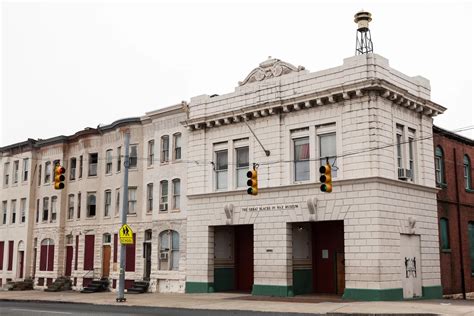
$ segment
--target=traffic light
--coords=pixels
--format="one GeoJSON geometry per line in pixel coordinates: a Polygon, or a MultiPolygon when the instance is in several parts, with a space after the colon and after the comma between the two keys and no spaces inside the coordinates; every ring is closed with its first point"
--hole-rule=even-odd
{"type": "Polygon", "coordinates": [[[324,164],[326,165],[321,166],[319,170],[321,174],[320,177],[320,182],[322,183],[320,189],[322,192],[326,192],[328,193],[332,192],[332,182],[331,169],[331,165],[328,163],[324,164]]]}
{"type": "Polygon", "coordinates": [[[248,177],[247,184],[248,186],[247,193],[251,195],[257,195],[258,193],[258,183],[257,178],[258,176],[257,171],[254,167],[254,169],[247,172],[247,179],[248,177]]]}
{"type": "Polygon", "coordinates": [[[54,187],[56,190],[60,190],[64,188],[65,184],[64,185],[65,178],[65,174],[64,176],[65,170],[66,169],[58,164],[55,166],[54,173],[54,187]]]}

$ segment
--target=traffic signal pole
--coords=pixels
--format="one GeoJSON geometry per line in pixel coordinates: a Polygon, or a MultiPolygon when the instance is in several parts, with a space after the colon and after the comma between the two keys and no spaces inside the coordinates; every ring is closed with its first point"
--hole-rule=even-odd
{"type": "MultiPolygon", "coordinates": [[[[124,146],[125,150],[124,167],[123,190],[121,220],[122,226],[127,224],[128,202],[128,181],[129,159],[129,153],[130,131],[125,129],[124,134],[124,146]]],[[[124,302],[127,300],[124,296],[125,269],[126,253],[126,245],[121,243],[120,260],[120,269],[118,289],[116,301],[119,302],[124,302]]]]}

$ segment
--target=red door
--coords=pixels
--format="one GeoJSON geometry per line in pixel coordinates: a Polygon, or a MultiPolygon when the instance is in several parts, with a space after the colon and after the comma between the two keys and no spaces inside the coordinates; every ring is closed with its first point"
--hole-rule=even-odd
{"type": "Polygon", "coordinates": [[[320,293],[337,294],[337,253],[344,253],[344,240],[343,221],[325,221],[314,223],[312,228],[313,236],[313,288],[316,293],[320,293]]]}
{"type": "Polygon", "coordinates": [[[240,225],[235,227],[235,278],[236,290],[243,291],[248,291],[248,292],[252,290],[254,275],[253,248],[253,225],[240,225]]]}
{"type": "Polygon", "coordinates": [[[95,269],[94,268],[94,247],[95,235],[86,235],[85,238],[84,259],[84,264],[83,269],[87,271],[95,269]]]}
{"type": "Polygon", "coordinates": [[[19,274],[19,278],[21,279],[23,278],[24,262],[24,251],[19,251],[19,270],[20,268],[19,274]]]}
{"type": "Polygon", "coordinates": [[[65,272],[65,276],[71,276],[72,267],[73,251],[73,246],[67,246],[66,249],[66,261],[65,272]]]}

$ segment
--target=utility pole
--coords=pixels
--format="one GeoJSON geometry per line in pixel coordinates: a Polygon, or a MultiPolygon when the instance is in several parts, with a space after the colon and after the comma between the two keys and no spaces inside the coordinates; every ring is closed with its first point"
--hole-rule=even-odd
{"type": "MultiPolygon", "coordinates": [[[[129,159],[129,151],[130,133],[130,129],[123,130],[124,136],[124,146],[125,150],[124,163],[123,193],[122,201],[123,201],[121,216],[121,222],[122,226],[127,224],[128,204],[128,181],[129,159]]],[[[117,295],[116,302],[124,302],[127,300],[124,296],[125,269],[126,253],[126,245],[121,243],[120,260],[120,269],[119,282],[117,295]]]]}

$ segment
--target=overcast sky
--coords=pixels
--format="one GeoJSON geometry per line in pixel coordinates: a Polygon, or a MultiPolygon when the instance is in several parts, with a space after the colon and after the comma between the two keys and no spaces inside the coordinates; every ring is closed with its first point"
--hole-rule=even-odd
{"type": "MultiPolygon", "coordinates": [[[[1,78],[0,147],[33,138],[46,138],[62,135],[70,135],[88,126],[93,127],[127,117],[141,116],[147,112],[178,103],[200,94],[230,93],[248,73],[269,56],[316,71],[341,65],[344,58],[354,55],[356,27],[352,16],[362,8],[374,14],[370,25],[375,52],[389,59],[392,67],[410,76],[421,75],[431,80],[432,100],[449,110],[435,118],[435,124],[451,130],[474,124],[474,113],[472,100],[473,32],[472,21],[473,9],[470,1],[424,2],[347,1],[343,2],[252,1],[237,3],[206,2],[108,1],[103,2],[83,1],[2,1],[1,16],[1,78]]],[[[463,134],[473,138],[474,130],[463,134]]]]}

